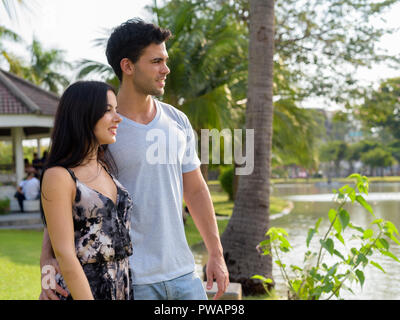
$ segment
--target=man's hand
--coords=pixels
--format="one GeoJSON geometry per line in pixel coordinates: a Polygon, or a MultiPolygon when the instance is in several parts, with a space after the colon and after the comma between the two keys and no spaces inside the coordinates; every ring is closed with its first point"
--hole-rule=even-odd
{"type": "Polygon", "coordinates": [[[42,261],[41,262],[41,286],[42,290],[40,296],[39,295],[39,300],[59,300],[59,299],[56,294],[56,292],[66,297],[70,294],[69,293],[58,285],[55,280],[55,278],[56,273],[62,274],[61,273],[57,260],[54,258],[49,258],[49,259],[42,261]],[[54,289],[50,288],[43,288],[43,283],[49,281],[48,277],[54,277],[50,282],[55,284],[55,288],[54,289]],[[55,273],[49,272],[51,273],[43,273],[42,270],[47,266],[54,268],[55,272],[55,273]],[[45,276],[47,279],[43,280],[45,276]]]}
{"type": "Polygon", "coordinates": [[[216,257],[210,256],[207,265],[206,269],[207,279],[207,288],[209,291],[212,287],[214,279],[216,280],[217,284],[218,290],[212,300],[216,300],[220,298],[226,291],[229,284],[229,275],[223,256],[218,256],[216,257]]]}

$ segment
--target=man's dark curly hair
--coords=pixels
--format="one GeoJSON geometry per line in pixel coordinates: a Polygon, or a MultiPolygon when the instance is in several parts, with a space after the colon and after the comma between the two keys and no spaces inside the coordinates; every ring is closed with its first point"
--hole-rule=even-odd
{"type": "Polygon", "coordinates": [[[170,30],[161,28],[153,24],[145,22],[139,18],[135,18],[127,21],[114,29],[107,43],[106,54],[108,62],[113,69],[119,80],[122,81],[122,71],[120,65],[120,61],[126,57],[134,63],[138,61],[144,49],[151,44],[160,44],[168,40],[172,36],[170,30]]]}

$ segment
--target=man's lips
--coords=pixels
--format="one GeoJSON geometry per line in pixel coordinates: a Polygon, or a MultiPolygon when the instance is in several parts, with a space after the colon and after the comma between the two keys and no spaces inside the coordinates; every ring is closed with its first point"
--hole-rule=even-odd
{"type": "Polygon", "coordinates": [[[166,78],[161,78],[163,79],[158,79],[157,81],[161,86],[165,86],[165,82],[166,78]]]}

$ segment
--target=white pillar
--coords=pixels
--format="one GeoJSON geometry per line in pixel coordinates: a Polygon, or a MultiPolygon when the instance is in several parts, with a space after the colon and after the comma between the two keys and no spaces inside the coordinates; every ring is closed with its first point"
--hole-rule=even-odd
{"type": "Polygon", "coordinates": [[[38,157],[40,160],[41,156],[41,138],[37,138],[37,151],[38,157]]]}
{"type": "Polygon", "coordinates": [[[23,149],[22,145],[23,137],[23,128],[21,127],[15,127],[11,129],[12,134],[13,148],[15,153],[14,155],[15,163],[16,185],[18,185],[22,180],[24,176],[24,166],[23,149]]]}

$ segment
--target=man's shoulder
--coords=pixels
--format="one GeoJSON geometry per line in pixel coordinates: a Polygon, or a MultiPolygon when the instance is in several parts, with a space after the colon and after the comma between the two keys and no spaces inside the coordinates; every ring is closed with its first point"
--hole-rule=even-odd
{"type": "Polygon", "coordinates": [[[159,104],[166,115],[176,120],[185,124],[186,126],[189,122],[188,117],[187,118],[186,114],[177,108],[169,104],[159,100],[156,100],[159,104]]]}

